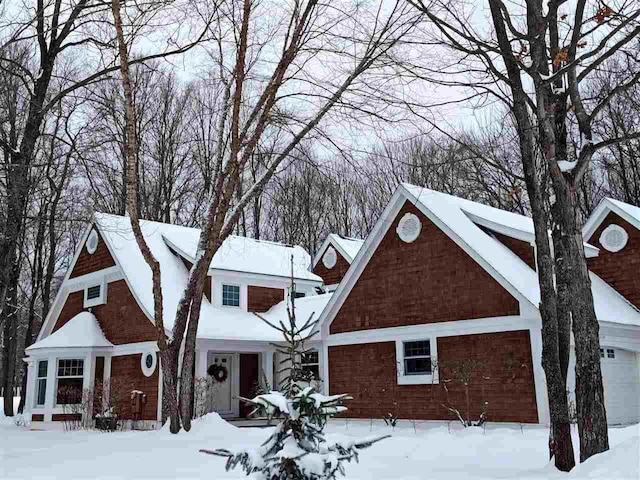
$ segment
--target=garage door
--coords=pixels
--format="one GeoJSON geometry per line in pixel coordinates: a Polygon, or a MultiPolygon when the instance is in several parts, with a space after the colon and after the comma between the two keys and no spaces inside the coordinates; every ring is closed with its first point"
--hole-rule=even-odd
{"type": "MultiPolygon", "coordinates": [[[[638,356],[636,353],[616,348],[603,346],[601,350],[601,364],[608,424],[624,424],[640,422],[640,372],[638,356]]],[[[574,401],[575,379],[575,358],[572,351],[568,375],[568,388],[570,392],[570,398],[574,401]]]]}

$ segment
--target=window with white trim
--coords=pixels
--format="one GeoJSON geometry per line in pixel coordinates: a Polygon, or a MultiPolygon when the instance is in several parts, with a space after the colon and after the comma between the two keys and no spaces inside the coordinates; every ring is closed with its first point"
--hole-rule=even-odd
{"type": "Polygon", "coordinates": [[[46,397],[47,376],[48,368],[48,360],[42,360],[38,362],[37,371],[37,379],[36,402],[36,406],[44,406],[46,397]]]}
{"type": "Polygon", "coordinates": [[[318,351],[308,351],[301,355],[301,366],[303,373],[311,379],[316,380],[320,378],[319,371],[319,355],[318,351]]]}
{"type": "Polygon", "coordinates": [[[437,370],[434,366],[437,356],[437,345],[436,338],[404,338],[395,340],[396,348],[397,372],[397,384],[402,385],[433,384],[438,383],[438,377],[437,370]]]}
{"type": "Polygon", "coordinates": [[[84,359],[58,359],[57,375],[56,404],[60,405],[67,404],[77,404],[82,402],[83,381],[84,371],[84,359]]]}
{"type": "Polygon", "coordinates": [[[616,358],[615,357],[615,350],[613,349],[608,348],[607,351],[607,358],[612,359],[616,358]]]}
{"type": "Polygon", "coordinates": [[[222,284],[222,306],[229,306],[240,307],[240,286],[234,285],[222,284]]]}
{"type": "Polygon", "coordinates": [[[89,285],[84,291],[84,308],[88,308],[94,306],[100,305],[106,303],[106,293],[107,287],[106,283],[103,278],[102,280],[99,280],[94,284],[89,285]]]}
{"type": "Polygon", "coordinates": [[[426,340],[413,341],[403,342],[403,349],[404,375],[430,375],[432,371],[430,342],[427,338],[426,340]]]}

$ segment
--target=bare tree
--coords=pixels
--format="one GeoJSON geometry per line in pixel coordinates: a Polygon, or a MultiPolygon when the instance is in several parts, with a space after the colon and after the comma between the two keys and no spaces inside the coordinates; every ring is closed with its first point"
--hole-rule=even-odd
{"type": "Polygon", "coordinates": [[[424,35],[454,52],[453,59],[444,54],[442,64],[421,72],[424,77],[443,84],[469,88],[470,97],[498,100],[507,106],[517,126],[523,170],[532,211],[535,230],[543,325],[543,365],[546,373],[552,423],[550,449],[558,469],[569,470],[574,466],[566,394],[566,377],[569,355],[569,336],[572,327],[576,345],[576,389],[581,461],[609,448],[600,366],[598,323],[596,318],[581,234],[582,220],[579,216],[577,192],[594,153],[601,149],[640,137],[637,131],[605,139],[595,138],[592,127],[609,103],[637,83],[639,78],[637,39],[639,32],[640,9],[635,3],[623,1],[607,4],[585,0],[570,6],[561,1],[527,0],[520,5],[498,0],[487,0],[493,28],[489,31],[477,22],[465,5],[438,0],[410,0],[425,15],[430,27],[424,35]],[[604,97],[596,100],[584,95],[587,79],[613,57],[624,58],[625,67],[616,84],[604,97]],[[568,132],[573,124],[580,138],[574,150],[570,149],[568,132]],[[553,221],[553,238],[555,249],[552,254],[548,238],[550,217],[553,221]],[[558,290],[554,284],[554,270],[558,280],[558,290]]]}

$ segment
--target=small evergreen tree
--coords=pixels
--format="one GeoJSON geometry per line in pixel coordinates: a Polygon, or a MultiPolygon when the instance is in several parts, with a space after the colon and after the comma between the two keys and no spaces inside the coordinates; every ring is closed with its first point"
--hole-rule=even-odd
{"type": "Polygon", "coordinates": [[[301,356],[306,353],[305,342],[317,333],[318,322],[312,314],[302,326],[296,324],[294,286],[292,272],[289,300],[287,310],[289,323],[276,325],[258,315],[264,321],[283,334],[285,345],[277,345],[278,351],[286,356],[285,376],[280,387],[282,391],[275,391],[257,396],[253,399],[241,399],[256,407],[252,413],[260,412],[272,418],[277,416],[281,418],[272,435],[257,449],[248,449],[234,453],[225,449],[209,450],[199,450],[204,453],[227,457],[226,470],[231,470],[240,465],[246,474],[262,480],[333,480],[338,473],[345,475],[344,462],[358,461],[358,452],[389,435],[360,440],[327,441],[323,434],[328,419],[347,410],[342,401],[352,398],[345,394],[327,396],[315,391],[313,387],[300,385],[307,379],[301,365],[301,356]]]}

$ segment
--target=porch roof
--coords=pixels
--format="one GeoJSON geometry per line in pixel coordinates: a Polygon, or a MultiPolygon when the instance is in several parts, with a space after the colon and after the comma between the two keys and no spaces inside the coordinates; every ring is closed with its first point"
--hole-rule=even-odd
{"type": "Polygon", "coordinates": [[[38,350],[57,348],[106,348],[113,347],[113,344],[106,339],[95,316],[91,313],[87,311],[83,311],[75,316],[58,330],[44,339],[32,345],[25,350],[28,353],[38,350]]]}

